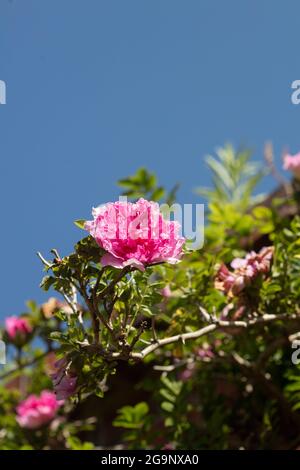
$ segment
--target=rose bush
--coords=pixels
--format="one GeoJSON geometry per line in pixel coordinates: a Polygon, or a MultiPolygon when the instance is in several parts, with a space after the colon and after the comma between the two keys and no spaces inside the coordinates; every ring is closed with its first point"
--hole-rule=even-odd
{"type": "Polygon", "coordinates": [[[134,175],[118,182],[131,202],[108,203],[93,210],[93,221],[77,220],[76,225],[87,235],[76,244],[72,253],[64,256],[54,249],[50,260],[39,254],[45,270],[41,286],[46,291],[56,292],[60,299],[52,297],[41,306],[29,301],[26,314],[8,319],[3,329],[3,337],[7,342],[8,364],[1,373],[0,402],[0,448],[79,448],[106,447],[170,449],[279,448],[298,448],[300,432],[300,383],[299,366],[291,359],[300,329],[300,232],[299,199],[295,158],[285,156],[284,167],[293,173],[292,184],[285,180],[272,198],[252,194],[260,178],[275,171],[273,156],[268,147],[266,169],[254,165],[246,151],[235,152],[231,145],[219,150],[217,158],[209,156],[207,162],[213,174],[214,188],[196,191],[208,199],[204,248],[191,252],[177,222],[171,221],[170,214],[159,212],[158,201],[171,206],[176,197],[176,186],[169,192],[158,185],[155,176],[142,169],[134,175]]]}

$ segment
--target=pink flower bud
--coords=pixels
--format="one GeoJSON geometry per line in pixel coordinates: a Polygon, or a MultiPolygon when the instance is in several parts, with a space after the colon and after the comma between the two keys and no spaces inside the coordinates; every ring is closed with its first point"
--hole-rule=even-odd
{"type": "Polygon", "coordinates": [[[28,320],[24,317],[10,316],[5,319],[5,330],[8,336],[11,340],[20,339],[25,339],[27,335],[31,333],[32,332],[32,328],[28,320]]]}

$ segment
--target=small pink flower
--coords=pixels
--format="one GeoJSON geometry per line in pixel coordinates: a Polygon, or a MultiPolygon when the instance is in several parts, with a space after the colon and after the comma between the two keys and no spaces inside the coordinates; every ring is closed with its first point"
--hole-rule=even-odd
{"type": "Polygon", "coordinates": [[[196,369],[196,365],[193,361],[192,363],[187,364],[185,368],[179,373],[179,379],[184,382],[188,381],[195,375],[196,369]]]}
{"type": "Polygon", "coordinates": [[[41,305],[41,311],[43,314],[45,318],[51,318],[58,309],[62,310],[64,313],[68,314],[72,314],[73,312],[72,308],[65,302],[63,302],[59,300],[54,297],[50,297],[47,302],[41,305]]]}
{"type": "Polygon", "coordinates": [[[27,338],[25,337],[32,332],[32,328],[28,320],[24,317],[10,316],[5,319],[5,328],[6,332],[10,339],[14,340],[17,336],[23,339],[27,338]]]}
{"type": "Polygon", "coordinates": [[[54,418],[61,403],[57,400],[55,396],[52,392],[46,390],[41,393],[41,396],[31,395],[26,399],[19,404],[17,408],[17,420],[20,426],[26,428],[31,429],[35,429],[40,427],[49,422],[54,418]]]}
{"type": "Polygon", "coordinates": [[[167,299],[171,297],[172,296],[172,292],[169,286],[169,285],[165,286],[161,291],[161,295],[165,298],[167,299]]]}
{"type": "Polygon", "coordinates": [[[62,400],[66,399],[75,393],[76,389],[77,381],[77,377],[73,371],[68,368],[67,359],[63,358],[55,363],[56,372],[51,375],[55,392],[57,399],[62,400]]]}
{"type": "Polygon", "coordinates": [[[237,320],[243,316],[245,312],[246,308],[246,306],[242,304],[242,305],[237,304],[236,308],[234,303],[228,303],[224,308],[221,313],[220,318],[222,320],[227,320],[230,315],[230,319],[237,320]]]}
{"type": "Polygon", "coordinates": [[[235,258],[231,263],[231,267],[234,269],[238,269],[243,268],[245,267],[247,263],[246,259],[242,258],[235,258]]]}
{"type": "Polygon", "coordinates": [[[175,450],[175,448],[173,444],[171,443],[166,443],[162,448],[162,450],[175,450]]]}
{"type": "Polygon", "coordinates": [[[270,266],[274,251],[273,247],[263,247],[258,254],[253,251],[246,255],[245,259],[246,263],[244,269],[245,267],[245,272],[246,276],[251,277],[256,277],[260,273],[266,273],[270,270],[270,266]]]}
{"type": "Polygon", "coordinates": [[[197,355],[201,360],[208,361],[212,359],[215,355],[214,351],[213,353],[213,348],[208,343],[204,343],[202,346],[197,349],[197,355]]]}
{"type": "Polygon", "coordinates": [[[285,154],[283,158],[284,164],[283,162],[283,167],[284,169],[292,172],[297,179],[300,179],[300,152],[294,155],[286,154],[285,154]]]}
{"type": "Polygon", "coordinates": [[[85,228],[95,239],[99,246],[104,249],[107,253],[102,256],[101,261],[103,266],[109,265],[118,268],[123,268],[127,266],[131,266],[143,271],[147,265],[163,262],[167,262],[173,264],[178,262],[183,254],[182,249],[185,239],[179,235],[180,230],[180,226],[178,222],[165,220],[160,212],[158,204],[141,198],[135,203],[131,203],[120,201],[113,203],[109,203],[103,206],[93,209],[94,220],[85,223],[85,228]]]}

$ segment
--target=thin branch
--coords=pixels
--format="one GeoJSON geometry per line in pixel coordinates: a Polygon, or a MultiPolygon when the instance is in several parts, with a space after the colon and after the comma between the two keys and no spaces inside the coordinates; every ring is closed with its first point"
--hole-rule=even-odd
{"type": "MultiPolygon", "coordinates": [[[[140,360],[144,359],[148,355],[152,353],[159,348],[177,342],[184,342],[191,339],[197,339],[214,331],[235,328],[247,328],[257,324],[266,324],[274,321],[287,320],[300,321],[300,314],[266,314],[259,317],[254,318],[247,321],[217,321],[198,330],[191,332],[180,334],[170,337],[157,340],[157,342],[148,346],[139,352],[130,352],[129,358],[140,360]]],[[[123,354],[118,352],[111,354],[112,359],[124,359],[123,354]]]]}
{"type": "Polygon", "coordinates": [[[143,333],[145,330],[147,326],[147,323],[144,321],[143,321],[140,326],[136,335],[133,339],[130,345],[130,349],[132,350],[137,342],[139,341],[140,337],[143,333]]]}
{"type": "Polygon", "coordinates": [[[37,252],[37,255],[44,265],[48,268],[52,267],[51,266],[51,264],[44,258],[40,252],[37,252]]]}
{"type": "Polygon", "coordinates": [[[97,297],[97,291],[99,287],[101,279],[105,269],[105,268],[106,267],[102,268],[98,275],[95,285],[94,285],[92,293],[93,297],[93,302],[96,307],[97,297]]]}
{"type": "Polygon", "coordinates": [[[54,257],[55,255],[57,261],[61,261],[61,258],[57,250],[57,249],[54,248],[49,251],[53,254],[54,254],[54,257]]]}
{"type": "Polygon", "coordinates": [[[199,305],[199,311],[201,315],[204,320],[204,321],[209,322],[212,320],[211,316],[203,307],[199,305]]]}
{"type": "Polygon", "coordinates": [[[128,306],[128,302],[129,301],[125,300],[125,312],[123,316],[122,327],[125,331],[127,325],[130,312],[129,305],[128,306]]]}
{"type": "Polygon", "coordinates": [[[77,314],[77,310],[75,306],[71,300],[66,293],[62,290],[59,291],[64,298],[66,302],[72,310],[73,313],[76,314],[77,314]]]}
{"type": "Polygon", "coordinates": [[[158,340],[158,339],[155,327],[155,316],[152,316],[151,321],[151,326],[152,332],[153,342],[157,342],[158,340]]]}
{"type": "Polygon", "coordinates": [[[79,292],[84,299],[88,309],[91,315],[92,324],[94,335],[94,339],[95,343],[99,343],[99,318],[97,314],[99,310],[95,310],[94,305],[92,299],[90,299],[86,291],[86,287],[79,280],[80,284],[79,292]]]}
{"type": "MultiPolygon", "coordinates": [[[[46,356],[53,351],[48,351],[45,351],[38,356],[33,358],[32,360],[25,362],[17,367],[11,370],[5,372],[1,375],[0,376],[0,380],[4,379],[17,372],[33,365],[42,359],[46,356]]],[[[56,351],[54,350],[53,350],[54,353],[56,351]]]]}

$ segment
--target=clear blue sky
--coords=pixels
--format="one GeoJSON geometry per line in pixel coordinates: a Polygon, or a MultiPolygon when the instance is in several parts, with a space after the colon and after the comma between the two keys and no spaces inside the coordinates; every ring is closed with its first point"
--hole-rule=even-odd
{"type": "Polygon", "coordinates": [[[271,139],[278,154],[285,144],[294,152],[300,148],[299,128],[300,106],[292,106],[290,99],[292,80],[300,79],[299,38],[300,1],[247,0],[0,0],[0,79],[7,83],[7,104],[0,107],[1,281],[1,316],[20,313],[26,299],[34,298],[41,302],[46,297],[37,287],[43,273],[35,252],[56,247],[66,255],[81,232],[73,225],[73,219],[89,217],[90,207],[118,197],[116,180],[133,172],[142,165],[156,172],[162,182],[169,188],[178,179],[182,184],[179,195],[182,202],[193,202],[197,200],[191,189],[208,183],[208,175],[203,163],[203,156],[225,141],[252,145],[256,159],[260,159],[264,140],[271,139]]]}

